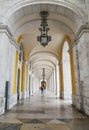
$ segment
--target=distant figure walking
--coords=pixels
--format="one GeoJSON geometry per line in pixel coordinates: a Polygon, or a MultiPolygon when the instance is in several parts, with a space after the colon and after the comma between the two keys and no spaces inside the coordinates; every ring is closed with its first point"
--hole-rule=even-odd
{"type": "Polygon", "coordinates": [[[43,95],[44,88],[45,87],[41,86],[41,92],[43,95]]]}

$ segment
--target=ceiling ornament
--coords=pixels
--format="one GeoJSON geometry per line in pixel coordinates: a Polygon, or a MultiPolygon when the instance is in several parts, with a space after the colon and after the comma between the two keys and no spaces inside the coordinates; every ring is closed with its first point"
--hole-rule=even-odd
{"type": "Polygon", "coordinates": [[[38,40],[43,47],[44,47],[48,45],[48,44],[51,40],[51,36],[48,36],[49,27],[48,26],[47,18],[49,14],[48,11],[41,11],[40,14],[41,18],[41,22],[39,30],[41,33],[41,35],[39,36],[37,36],[37,42],[38,40]]]}

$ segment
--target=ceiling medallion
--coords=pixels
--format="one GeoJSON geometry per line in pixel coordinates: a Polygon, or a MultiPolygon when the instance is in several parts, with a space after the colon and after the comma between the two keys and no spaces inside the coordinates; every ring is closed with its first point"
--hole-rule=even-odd
{"type": "Polygon", "coordinates": [[[41,33],[41,35],[39,36],[37,36],[37,42],[38,40],[43,47],[44,47],[48,45],[48,42],[52,41],[51,40],[51,36],[48,36],[49,26],[48,28],[47,18],[49,14],[48,11],[41,11],[40,14],[41,18],[41,22],[39,30],[41,33]]]}

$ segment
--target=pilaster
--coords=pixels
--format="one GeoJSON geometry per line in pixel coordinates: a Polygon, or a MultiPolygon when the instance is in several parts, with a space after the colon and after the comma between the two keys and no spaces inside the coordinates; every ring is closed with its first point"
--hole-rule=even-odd
{"type": "Polygon", "coordinates": [[[85,112],[85,113],[89,115],[89,89],[88,90],[89,82],[89,23],[85,24],[87,25],[82,25],[76,35],[74,42],[70,48],[70,52],[72,48],[74,55],[74,59],[75,63],[74,64],[75,72],[76,88],[76,93],[75,97],[73,94],[73,102],[78,109],[85,112]]]}
{"type": "Polygon", "coordinates": [[[60,72],[60,98],[63,99],[64,99],[64,86],[63,73],[63,68],[62,59],[59,64],[60,72]]]}
{"type": "Polygon", "coordinates": [[[15,98],[13,96],[13,90],[14,74],[14,70],[15,54],[16,50],[18,50],[18,47],[16,42],[14,38],[12,33],[7,25],[2,25],[4,24],[0,25],[0,69],[1,67],[0,72],[0,87],[1,85],[0,90],[0,99],[2,99],[0,107],[0,111],[2,111],[1,114],[4,113],[5,109],[5,108],[7,109],[8,109],[12,107],[16,104],[16,101],[14,100],[15,98]],[[7,98],[5,94],[7,86],[8,88],[8,90],[6,94],[8,95],[7,98]],[[7,101],[7,108],[6,107],[5,104],[6,106],[6,99],[7,101]],[[6,84],[8,81],[8,87],[6,84]]]}

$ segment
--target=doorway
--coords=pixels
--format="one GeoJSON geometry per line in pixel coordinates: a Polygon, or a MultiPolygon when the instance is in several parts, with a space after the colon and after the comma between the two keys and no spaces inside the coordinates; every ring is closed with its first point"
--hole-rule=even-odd
{"type": "Polygon", "coordinates": [[[20,86],[20,69],[18,69],[18,73],[17,84],[17,100],[21,99],[20,98],[20,91],[19,93],[20,86]]]}
{"type": "Polygon", "coordinates": [[[8,101],[9,89],[9,81],[6,81],[5,88],[5,113],[8,109],[8,101]]]}

